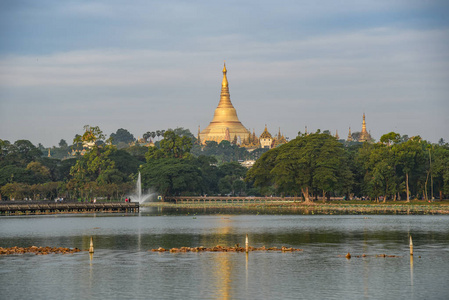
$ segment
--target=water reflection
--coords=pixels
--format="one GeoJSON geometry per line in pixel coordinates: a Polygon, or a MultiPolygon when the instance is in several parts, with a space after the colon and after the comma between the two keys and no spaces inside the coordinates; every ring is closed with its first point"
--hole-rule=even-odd
{"type": "MultiPolygon", "coordinates": [[[[217,287],[218,297],[222,299],[230,299],[231,280],[232,272],[233,267],[229,259],[228,253],[216,253],[216,255],[212,255],[214,262],[213,275],[215,279],[215,286],[217,287]]],[[[216,232],[212,235],[203,236],[202,239],[203,244],[209,245],[211,243],[210,239],[212,239],[215,245],[228,246],[226,243],[227,241],[226,236],[231,232],[232,228],[232,222],[229,216],[225,216],[227,217],[222,217],[217,220],[218,225],[216,232]]]]}
{"type": "Polygon", "coordinates": [[[414,259],[413,255],[410,255],[410,276],[411,286],[413,286],[413,265],[414,259]]]}
{"type": "Polygon", "coordinates": [[[162,210],[150,215],[105,216],[35,217],[0,218],[0,240],[3,247],[36,245],[45,246],[75,247],[88,250],[91,236],[94,240],[95,254],[88,256],[87,252],[71,255],[54,255],[40,256],[22,255],[0,256],[2,299],[19,299],[30,298],[22,284],[27,282],[27,288],[34,291],[37,299],[55,298],[76,299],[81,297],[146,299],[151,298],[225,298],[297,298],[299,294],[306,299],[415,298],[445,298],[448,290],[445,275],[449,266],[449,216],[377,216],[245,215],[193,215],[184,210],[178,215],[161,216],[162,210]],[[284,246],[305,249],[296,253],[175,253],[156,253],[147,251],[159,247],[169,248],[187,246],[233,246],[238,243],[243,246],[246,233],[250,238],[250,246],[284,246]],[[413,262],[414,257],[409,255],[408,234],[414,234],[415,252],[424,257],[413,262]],[[382,253],[398,256],[394,258],[383,258],[374,256],[382,253]],[[354,256],[349,261],[343,257],[348,251],[354,256]],[[54,290],[55,285],[62,288],[54,290]],[[359,257],[364,253],[368,257],[359,257]]]}

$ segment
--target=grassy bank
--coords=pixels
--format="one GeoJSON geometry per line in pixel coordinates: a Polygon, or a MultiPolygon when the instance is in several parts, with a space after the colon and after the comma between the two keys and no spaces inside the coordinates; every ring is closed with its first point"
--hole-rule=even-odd
{"type": "Polygon", "coordinates": [[[449,214],[449,200],[435,202],[413,201],[409,203],[402,201],[380,203],[365,201],[337,201],[326,203],[320,202],[306,203],[302,202],[298,203],[287,202],[265,203],[202,203],[198,204],[184,203],[173,204],[175,203],[154,202],[144,203],[140,205],[143,207],[153,207],[193,209],[241,209],[259,211],[266,213],[273,211],[273,213],[285,213],[322,214],[449,214]]]}

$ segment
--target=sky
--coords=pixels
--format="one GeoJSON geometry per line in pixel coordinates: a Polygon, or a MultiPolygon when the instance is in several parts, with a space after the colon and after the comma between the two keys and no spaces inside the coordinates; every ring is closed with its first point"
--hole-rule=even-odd
{"type": "Polygon", "coordinates": [[[84,125],[98,126],[107,136],[121,128],[127,129],[137,138],[149,131],[180,127],[186,128],[196,135],[199,125],[203,130],[209,124],[220,98],[223,62],[226,61],[231,100],[244,126],[260,135],[266,124],[272,135],[280,131],[292,140],[299,131],[329,130],[343,138],[347,137],[349,126],[353,132],[361,130],[363,112],[366,116],[367,129],[376,140],[391,131],[412,136],[420,135],[424,139],[436,143],[442,138],[449,143],[449,2],[444,0],[350,0],[206,1],[95,0],[83,1],[65,0],[1,0],[0,5],[0,139],[14,141],[24,139],[46,147],[57,146],[61,138],[71,144],[76,134],[82,134],[84,125]]]}

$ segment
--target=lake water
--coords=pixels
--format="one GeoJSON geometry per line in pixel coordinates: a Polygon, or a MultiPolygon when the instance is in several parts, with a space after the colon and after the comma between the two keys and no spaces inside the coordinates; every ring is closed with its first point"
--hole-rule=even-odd
{"type": "Polygon", "coordinates": [[[449,299],[449,216],[404,215],[400,216],[365,215],[316,215],[196,214],[181,210],[174,214],[166,215],[164,211],[148,208],[135,215],[112,214],[0,217],[0,246],[46,246],[88,249],[91,235],[94,241],[95,251],[91,259],[87,252],[65,255],[57,254],[38,256],[33,254],[0,256],[0,299],[449,299]],[[233,246],[238,243],[244,246],[246,233],[251,246],[279,247],[284,246],[304,249],[300,252],[285,253],[277,252],[223,253],[155,253],[148,250],[160,247],[233,246]],[[415,256],[411,259],[409,253],[409,233],[413,239],[415,256]],[[380,254],[393,255],[398,257],[375,257],[380,254]],[[352,256],[351,260],[344,257],[349,252],[352,256]]]}

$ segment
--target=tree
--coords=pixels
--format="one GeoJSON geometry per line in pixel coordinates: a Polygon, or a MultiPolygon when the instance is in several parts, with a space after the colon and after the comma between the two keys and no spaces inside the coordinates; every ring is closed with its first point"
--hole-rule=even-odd
{"type": "Polygon", "coordinates": [[[365,164],[366,175],[365,179],[367,182],[367,190],[370,195],[374,196],[377,202],[381,194],[384,198],[384,203],[386,200],[388,195],[395,195],[397,191],[396,168],[397,163],[392,150],[389,146],[382,144],[378,144],[371,148],[368,159],[366,159],[365,164]]]}
{"type": "Polygon", "coordinates": [[[113,145],[118,145],[119,143],[123,143],[127,145],[135,141],[136,140],[132,134],[127,130],[125,129],[121,128],[117,130],[116,133],[111,133],[110,136],[111,141],[113,145]]]}
{"type": "Polygon", "coordinates": [[[401,138],[400,134],[394,132],[390,132],[390,133],[382,135],[381,139],[380,137],[380,142],[388,146],[392,145],[390,144],[395,144],[399,142],[401,138]]]}
{"type": "Polygon", "coordinates": [[[142,137],[145,141],[146,142],[148,142],[148,140],[150,136],[150,132],[145,132],[147,133],[144,133],[142,137]]]}
{"type": "Polygon", "coordinates": [[[351,134],[353,141],[354,141],[358,142],[361,134],[361,132],[354,132],[351,134]]]}
{"type": "Polygon", "coordinates": [[[138,145],[134,145],[128,148],[122,149],[125,151],[142,163],[143,163],[146,161],[145,156],[149,148],[144,146],[141,146],[137,144],[138,145]]]}
{"type": "Polygon", "coordinates": [[[218,183],[220,176],[217,165],[217,159],[213,156],[209,156],[201,155],[196,160],[191,159],[200,170],[202,178],[201,193],[204,194],[212,194],[220,192],[218,188],[218,183]]]}
{"type": "Polygon", "coordinates": [[[185,136],[191,139],[193,144],[196,140],[195,136],[191,133],[189,129],[185,129],[182,127],[178,127],[173,130],[171,129],[167,129],[170,131],[172,131],[177,135],[181,137],[183,137],[185,136]]]}
{"type": "Polygon", "coordinates": [[[37,182],[44,182],[50,179],[50,171],[47,167],[43,165],[39,162],[34,161],[29,163],[26,168],[27,170],[31,170],[34,174],[37,182]]]}
{"type": "Polygon", "coordinates": [[[246,186],[242,179],[244,179],[247,173],[247,169],[236,162],[228,162],[230,163],[225,163],[221,165],[218,169],[218,173],[220,177],[218,187],[219,185],[219,192],[222,194],[228,194],[230,193],[234,195],[237,191],[238,194],[244,192],[246,186]]]}
{"type": "Polygon", "coordinates": [[[190,155],[190,150],[193,144],[191,139],[189,137],[185,136],[182,137],[178,135],[173,131],[167,130],[164,134],[164,139],[160,143],[160,149],[156,149],[155,147],[150,147],[147,152],[146,157],[147,161],[152,159],[165,158],[184,158],[190,155]]]}
{"type": "Polygon", "coordinates": [[[124,176],[114,171],[115,167],[115,163],[109,156],[116,150],[115,146],[109,145],[100,145],[96,142],[100,139],[104,139],[105,137],[100,129],[97,127],[84,126],[86,131],[81,138],[74,142],[93,143],[92,149],[83,156],[78,159],[75,165],[71,168],[70,173],[72,177],[68,183],[68,187],[70,190],[77,191],[82,198],[90,195],[100,186],[109,183],[114,180],[124,181],[124,176]]]}
{"type": "Polygon", "coordinates": [[[61,139],[59,143],[59,147],[62,148],[68,148],[68,146],[67,142],[63,139],[61,139]]]}
{"type": "Polygon", "coordinates": [[[2,186],[0,190],[2,195],[6,196],[7,197],[11,200],[21,200],[23,199],[25,194],[28,189],[27,189],[25,184],[21,183],[13,182],[15,183],[8,183],[2,186]]]}
{"type": "Polygon", "coordinates": [[[152,159],[141,168],[142,182],[146,188],[155,188],[162,196],[173,195],[197,194],[201,192],[202,180],[201,172],[193,163],[193,161],[185,159],[167,158],[163,158],[159,159],[152,159]]]}
{"type": "Polygon", "coordinates": [[[247,180],[254,181],[254,185],[261,187],[274,183],[277,190],[283,194],[288,194],[293,195],[302,194],[306,202],[310,202],[310,195],[313,190],[320,190],[324,193],[340,188],[339,185],[344,176],[349,176],[350,173],[346,163],[346,158],[343,147],[335,138],[327,134],[318,132],[308,135],[302,135],[286,144],[271,150],[264,154],[262,156],[248,173],[247,180]]]}
{"type": "Polygon", "coordinates": [[[449,147],[445,146],[444,147],[444,143],[439,143],[435,148],[433,152],[433,158],[432,169],[435,183],[439,192],[439,196],[440,200],[443,200],[443,194],[449,194],[449,147]]]}
{"type": "Polygon", "coordinates": [[[84,127],[85,132],[82,136],[78,135],[76,135],[73,141],[74,144],[78,144],[81,143],[84,145],[96,144],[96,142],[100,140],[104,140],[106,137],[98,126],[94,126],[86,125],[84,127]]]}
{"type": "MultiPolygon", "coordinates": [[[[141,161],[136,157],[132,155],[127,151],[123,150],[115,150],[110,152],[109,159],[111,159],[114,163],[115,169],[116,169],[121,172],[126,176],[129,176],[138,172],[138,168],[143,162],[141,161]]],[[[146,147],[142,147],[140,148],[145,148],[146,150],[146,147]]]]}
{"type": "Polygon", "coordinates": [[[31,170],[21,167],[14,165],[8,165],[1,168],[0,169],[0,186],[4,185],[8,183],[21,183],[32,184],[37,183],[39,182],[34,174],[31,170]]]}
{"type": "Polygon", "coordinates": [[[20,162],[25,165],[32,161],[37,160],[42,156],[42,152],[29,141],[27,140],[19,140],[14,143],[14,147],[13,150],[17,155],[20,162]]]}
{"type": "Polygon", "coordinates": [[[406,142],[395,145],[394,149],[396,157],[397,157],[398,165],[402,170],[405,175],[406,195],[407,202],[410,202],[410,184],[409,184],[411,176],[415,173],[416,175],[413,181],[416,183],[418,179],[424,170],[425,166],[424,142],[422,142],[420,137],[417,136],[410,139],[406,142]]]}
{"type": "Polygon", "coordinates": [[[276,163],[277,156],[279,155],[281,147],[272,149],[264,154],[256,161],[254,165],[247,173],[245,180],[246,181],[251,183],[255,186],[260,188],[262,193],[263,194],[267,195],[271,194],[271,188],[274,184],[274,177],[271,173],[271,170],[275,167],[276,163]]]}

